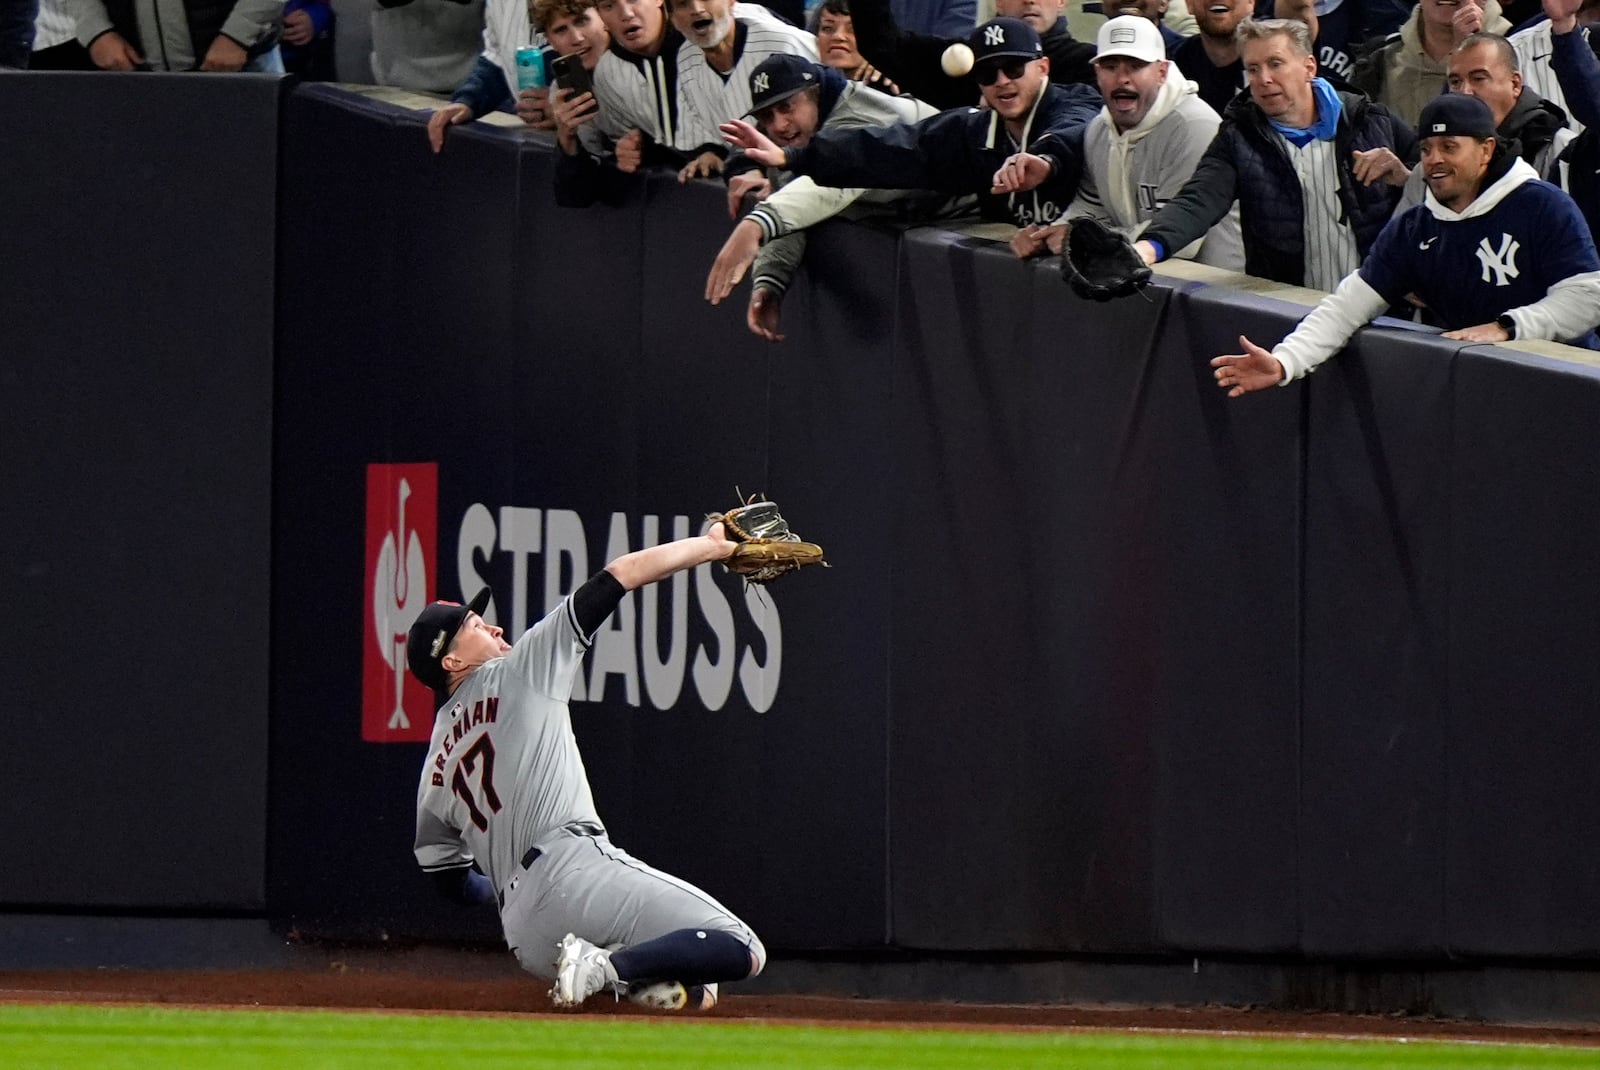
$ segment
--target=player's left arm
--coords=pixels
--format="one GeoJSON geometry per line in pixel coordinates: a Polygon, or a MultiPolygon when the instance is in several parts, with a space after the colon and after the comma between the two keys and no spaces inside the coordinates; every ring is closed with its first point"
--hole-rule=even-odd
{"type": "Polygon", "coordinates": [[[704,535],[685,538],[624,554],[585,581],[570,596],[518,638],[505,658],[508,671],[529,683],[542,694],[564,701],[570,696],[573,677],[594,636],[627,592],[706,562],[727,559],[737,547],[717,523],[704,535]]]}
{"type": "Polygon", "coordinates": [[[629,591],[706,562],[726,559],[738,546],[728,539],[721,524],[713,524],[704,535],[688,537],[624,554],[593,575],[557,607],[517,640],[507,658],[511,671],[529,680],[541,692],[564,700],[570,688],[571,674],[593,637],[629,591]]]}
{"type": "MultiPolygon", "coordinates": [[[[603,571],[611,576],[624,592],[664,579],[680,571],[713,561],[726,560],[735,550],[738,544],[729,540],[722,523],[713,523],[703,535],[689,537],[627,553],[609,563],[603,571]]],[[[605,613],[616,605],[614,601],[605,613]]],[[[580,615],[579,625],[585,623],[580,615]]]]}
{"type": "Polygon", "coordinates": [[[425,805],[419,805],[414,851],[419,866],[431,877],[440,895],[460,903],[472,905],[487,905],[496,903],[495,890],[487,878],[476,870],[474,858],[466,850],[458,832],[425,805]]]}
{"type": "Polygon", "coordinates": [[[440,895],[455,902],[467,905],[497,905],[497,899],[494,888],[488,878],[469,865],[445,870],[434,871],[430,874],[440,895]]]}

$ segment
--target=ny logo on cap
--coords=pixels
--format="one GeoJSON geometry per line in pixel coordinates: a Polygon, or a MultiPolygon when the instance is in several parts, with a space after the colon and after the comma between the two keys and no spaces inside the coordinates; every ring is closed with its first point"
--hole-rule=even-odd
{"type": "Polygon", "coordinates": [[[768,74],[764,72],[757,75],[754,81],[753,88],[756,93],[764,93],[768,91],[770,82],[768,74]]]}
{"type": "Polygon", "coordinates": [[[996,25],[985,29],[984,44],[987,46],[1004,45],[1005,41],[1004,28],[1000,26],[996,25]]]}
{"type": "Polygon", "coordinates": [[[1113,28],[1109,36],[1109,43],[1114,45],[1129,44],[1135,43],[1136,39],[1136,35],[1133,29],[1124,27],[1119,28],[1113,28]]]}

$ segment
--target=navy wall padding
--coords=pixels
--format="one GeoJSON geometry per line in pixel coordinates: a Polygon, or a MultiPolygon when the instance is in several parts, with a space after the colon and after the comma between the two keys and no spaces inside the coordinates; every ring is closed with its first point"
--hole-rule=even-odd
{"type": "Polygon", "coordinates": [[[1482,347],[1464,351],[1457,357],[1451,542],[1449,687],[1451,726],[1446,755],[1446,915],[1448,947],[1457,955],[1558,955],[1592,958],[1600,951],[1600,919],[1592,908],[1600,894],[1600,862],[1590,847],[1600,835],[1600,797],[1595,790],[1600,722],[1593,714],[1600,691],[1600,615],[1596,611],[1600,566],[1593,539],[1600,516],[1594,431],[1600,424],[1600,370],[1482,347]]]}
{"type": "Polygon", "coordinates": [[[1285,331],[1284,307],[1215,288],[1185,290],[1159,339],[1143,420],[1129,466],[1139,479],[1124,482],[1143,510],[1142,525],[1127,537],[1149,557],[1150,694],[1154,769],[1152,853],[1160,935],[1163,946],[1269,952],[1291,949],[1296,940],[1296,647],[1303,419],[1300,390],[1266,393],[1241,406],[1217,389],[1207,360],[1216,353],[1236,352],[1240,332],[1267,339],[1285,331]]]}
{"type": "Polygon", "coordinates": [[[7,117],[0,216],[5,266],[0,302],[0,593],[11,621],[0,670],[11,743],[0,757],[0,775],[14,815],[1,835],[0,902],[93,908],[259,910],[265,902],[266,755],[275,217],[280,86],[276,79],[239,76],[188,81],[133,75],[62,75],[0,77],[0,109],[7,117]]]}
{"type": "Polygon", "coordinates": [[[1311,386],[1307,463],[1300,857],[1306,950],[1324,956],[1440,955],[1445,947],[1443,864],[1448,739],[1454,729],[1448,703],[1452,487],[1473,477],[1453,466],[1453,362],[1449,349],[1430,335],[1369,331],[1344,356],[1316,371],[1311,386]]]}

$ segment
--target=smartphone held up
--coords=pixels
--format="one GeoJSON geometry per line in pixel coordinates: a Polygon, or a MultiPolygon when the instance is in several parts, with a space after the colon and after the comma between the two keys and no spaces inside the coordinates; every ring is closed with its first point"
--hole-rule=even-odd
{"type": "Polygon", "coordinates": [[[570,92],[569,99],[593,92],[593,82],[591,72],[582,65],[582,55],[573,54],[556,57],[550,64],[551,72],[555,84],[561,89],[570,92]]]}

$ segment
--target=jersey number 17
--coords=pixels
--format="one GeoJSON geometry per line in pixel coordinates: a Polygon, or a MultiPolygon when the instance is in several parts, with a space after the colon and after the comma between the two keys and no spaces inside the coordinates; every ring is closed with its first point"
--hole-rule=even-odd
{"type": "Polygon", "coordinates": [[[490,737],[486,733],[462,754],[451,782],[453,791],[467,806],[473,824],[482,832],[488,829],[488,818],[479,807],[467,779],[468,774],[478,772],[483,798],[491,813],[498,813],[503,807],[493,783],[495,751],[490,737]]]}

